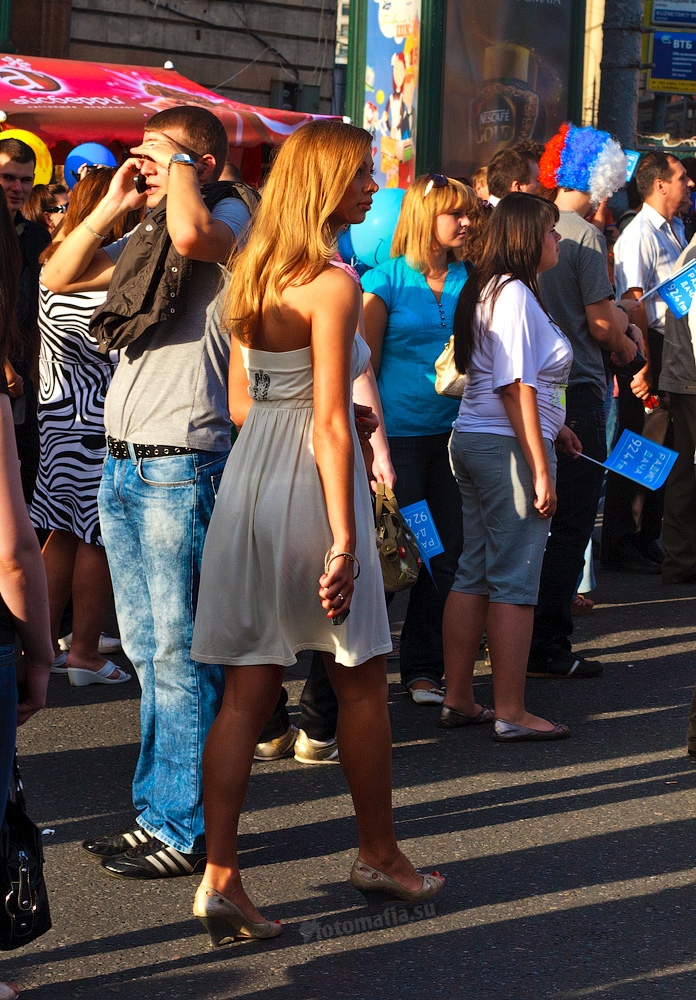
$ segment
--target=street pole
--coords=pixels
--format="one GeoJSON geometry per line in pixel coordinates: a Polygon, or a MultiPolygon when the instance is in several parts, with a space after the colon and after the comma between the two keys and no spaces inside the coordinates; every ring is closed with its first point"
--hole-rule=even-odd
{"type": "Polygon", "coordinates": [[[624,148],[635,149],[637,126],[637,94],[638,74],[641,64],[642,21],[643,9],[642,0],[606,0],[603,27],[603,47],[601,65],[601,81],[597,120],[599,129],[607,131],[618,140],[624,148]]]}

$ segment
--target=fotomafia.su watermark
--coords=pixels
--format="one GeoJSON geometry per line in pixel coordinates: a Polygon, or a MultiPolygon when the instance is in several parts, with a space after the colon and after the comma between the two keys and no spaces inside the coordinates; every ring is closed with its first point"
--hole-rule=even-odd
{"type": "Polygon", "coordinates": [[[430,902],[425,904],[406,907],[397,904],[388,906],[377,911],[350,918],[330,920],[321,920],[314,919],[302,922],[299,929],[305,942],[325,940],[402,925],[433,917],[436,911],[434,903],[430,902]]]}

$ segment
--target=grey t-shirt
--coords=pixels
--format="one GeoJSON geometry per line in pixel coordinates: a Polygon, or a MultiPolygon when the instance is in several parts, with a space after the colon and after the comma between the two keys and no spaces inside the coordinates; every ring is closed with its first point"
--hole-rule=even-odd
{"type": "Polygon", "coordinates": [[[574,211],[561,211],[556,228],[562,238],[559,249],[559,260],[557,266],[539,275],[539,284],[544,305],[570,341],[573,349],[573,362],[568,386],[588,384],[599,398],[603,399],[606,391],[606,376],[600,346],[591,336],[584,306],[615,296],[608,275],[606,241],[599,231],[574,211]]]}
{"type": "MultiPolygon", "coordinates": [[[[230,445],[231,427],[227,398],[227,383],[230,344],[220,325],[226,270],[217,263],[193,261],[186,311],[171,321],[160,324],[123,350],[105,400],[105,432],[112,438],[140,444],[163,445],[207,451],[227,451],[230,445]]],[[[237,238],[249,221],[249,211],[240,199],[225,199],[214,206],[212,217],[227,223],[237,238]]],[[[115,263],[129,238],[131,234],[104,249],[115,263]]]]}
{"type": "MultiPolygon", "coordinates": [[[[661,374],[659,381],[659,388],[664,391],[689,395],[696,394],[696,364],[688,315],[678,319],[668,308],[665,315],[664,337],[661,374]]],[[[696,259],[696,237],[694,237],[687,248],[682,253],[675,265],[675,271],[696,259]]]]}

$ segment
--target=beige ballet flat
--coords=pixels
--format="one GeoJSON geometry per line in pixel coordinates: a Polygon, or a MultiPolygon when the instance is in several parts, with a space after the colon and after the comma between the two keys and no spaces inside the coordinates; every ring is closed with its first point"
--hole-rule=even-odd
{"type": "Polygon", "coordinates": [[[193,906],[193,913],[203,924],[209,932],[211,947],[219,947],[225,940],[236,939],[269,939],[278,936],[282,931],[282,926],[279,921],[252,922],[246,919],[237,906],[231,901],[208,885],[201,884],[196,893],[193,906]]]}
{"type": "Polygon", "coordinates": [[[409,890],[394,879],[382,873],[363,862],[358,857],[352,866],[350,878],[351,884],[364,895],[368,903],[379,905],[383,902],[398,900],[409,902],[416,902],[427,899],[437,894],[444,887],[445,879],[437,871],[423,876],[423,883],[421,888],[417,890],[409,890]]]}

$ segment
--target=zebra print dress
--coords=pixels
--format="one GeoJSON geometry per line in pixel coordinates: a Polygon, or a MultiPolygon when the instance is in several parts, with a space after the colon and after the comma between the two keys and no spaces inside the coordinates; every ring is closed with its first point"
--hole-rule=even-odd
{"type": "Polygon", "coordinates": [[[93,311],[106,300],[106,291],[68,294],[53,293],[39,283],[39,326],[41,338],[38,414],[40,438],[40,464],[31,511],[32,522],[36,527],[65,530],[90,543],[102,544],[97,505],[97,496],[106,450],[104,423],[104,399],[118,360],[118,351],[113,351],[107,356],[98,354],[96,341],[89,335],[88,326],[93,311]]]}

